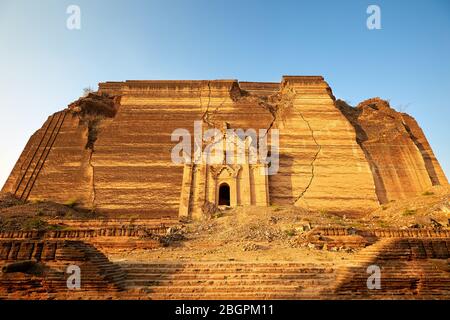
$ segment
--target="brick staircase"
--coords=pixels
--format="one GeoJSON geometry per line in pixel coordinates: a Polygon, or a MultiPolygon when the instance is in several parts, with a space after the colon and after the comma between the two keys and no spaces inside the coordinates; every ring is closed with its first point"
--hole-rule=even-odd
{"type": "Polygon", "coordinates": [[[31,150],[25,162],[24,161],[25,166],[21,168],[20,178],[16,183],[14,194],[22,200],[27,200],[38,176],[43,167],[45,162],[58,135],[66,116],[66,111],[62,111],[56,113],[51,116],[43,132],[36,148],[31,150]]]}
{"type": "Polygon", "coordinates": [[[169,299],[173,300],[182,299],[255,299],[323,299],[326,295],[330,294],[329,289],[335,278],[335,273],[333,267],[327,264],[319,265],[311,265],[299,263],[279,262],[268,263],[214,262],[172,263],[162,263],[131,264],[121,263],[121,267],[127,274],[125,282],[128,299],[169,299]]]}
{"type": "Polygon", "coordinates": [[[96,299],[117,298],[119,293],[124,289],[125,275],[120,267],[110,262],[107,257],[91,245],[80,241],[36,241],[16,240],[14,241],[0,241],[0,266],[5,266],[14,262],[27,261],[36,261],[42,269],[41,273],[17,272],[0,273],[0,299],[96,299]],[[66,281],[69,276],[66,272],[69,265],[76,265],[80,267],[81,273],[81,290],[68,290],[66,281]]]}
{"type": "Polygon", "coordinates": [[[41,273],[5,269],[0,274],[0,299],[166,299],[170,300],[185,299],[238,299],[432,299],[448,299],[450,295],[450,240],[446,238],[391,238],[384,238],[360,251],[344,264],[334,264],[330,262],[309,264],[298,262],[246,262],[224,261],[180,262],[112,262],[91,243],[77,240],[9,239],[0,239],[0,267],[10,268],[21,262],[33,261],[43,268],[41,273]],[[68,265],[78,265],[81,270],[81,290],[68,290],[66,283],[68,276],[66,270],[68,265]],[[381,289],[367,289],[367,266],[376,265],[381,268],[381,289]]]}
{"type": "Polygon", "coordinates": [[[338,271],[336,284],[334,290],[337,298],[366,299],[446,299],[450,296],[450,242],[448,238],[421,239],[413,238],[385,238],[359,252],[355,257],[352,265],[338,271]],[[367,286],[367,280],[370,275],[367,271],[367,267],[372,265],[380,266],[381,278],[381,288],[369,290],[367,286]]]}
{"type": "Polygon", "coordinates": [[[124,289],[124,285],[125,275],[120,267],[110,262],[106,256],[105,256],[94,247],[80,241],[74,241],[55,254],[56,263],[51,264],[51,270],[46,274],[44,286],[51,288],[53,292],[59,292],[58,298],[71,299],[104,299],[108,297],[117,297],[117,294],[124,289]],[[79,265],[81,270],[81,290],[77,291],[70,291],[67,289],[65,268],[67,267],[67,260],[74,261],[73,264],[79,265]]]}

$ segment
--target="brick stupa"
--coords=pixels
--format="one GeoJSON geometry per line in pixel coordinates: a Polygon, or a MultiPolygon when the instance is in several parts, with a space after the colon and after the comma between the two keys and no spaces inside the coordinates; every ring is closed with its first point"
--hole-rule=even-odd
{"type": "Polygon", "coordinates": [[[366,100],[354,108],[335,98],[328,84],[319,76],[284,76],[280,83],[256,82],[241,82],[236,80],[150,81],[100,82],[98,91],[80,99],[63,110],[53,114],[29,140],[2,190],[13,194],[25,200],[42,199],[64,202],[74,199],[86,208],[92,208],[112,217],[175,218],[182,216],[197,218],[205,214],[206,204],[219,205],[220,186],[227,184],[230,205],[295,205],[311,209],[350,214],[364,213],[392,200],[403,199],[419,194],[433,185],[447,185],[447,180],[422,130],[411,116],[396,111],[385,101],[378,98],[366,100]],[[171,141],[171,133],[178,128],[192,129],[195,120],[202,120],[203,127],[223,129],[224,124],[230,128],[279,129],[279,169],[277,174],[260,177],[257,165],[245,164],[239,168],[178,164],[171,162],[171,151],[176,142],[171,141]]]}

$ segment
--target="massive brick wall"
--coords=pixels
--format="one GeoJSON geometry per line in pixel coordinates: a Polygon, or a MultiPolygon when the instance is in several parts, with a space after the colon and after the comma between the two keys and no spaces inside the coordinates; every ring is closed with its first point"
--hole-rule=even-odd
{"type": "Polygon", "coordinates": [[[280,141],[281,167],[280,174],[274,176],[269,180],[271,200],[305,206],[314,209],[322,209],[328,211],[362,211],[369,210],[378,205],[374,184],[369,165],[355,139],[355,131],[346,119],[334,105],[334,98],[328,85],[321,77],[284,77],[283,90],[286,94],[290,94],[293,101],[292,106],[283,112],[277,122],[280,132],[280,141]]]}
{"type": "Polygon", "coordinates": [[[75,198],[86,204],[91,202],[92,196],[91,170],[89,166],[90,152],[85,147],[87,140],[87,127],[81,124],[79,118],[74,114],[65,110],[56,113],[48,118],[42,127],[31,137],[4,186],[2,191],[11,192],[24,199],[49,199],[60,202],[65,202],[75,198]]]}
{"type": "Polygon", "coordinates": [[[408,132],[412,140],[420,152],[424,160],[425,167],[428,174],[433,185],[444,185],[448,184],[448,181],[427,140],[422,130],[414,118],[407,114],[402,113],[402,118],[405,128],[408,132]]]}
{"type": "MultiPolygon", "coordinates": [[[[396,116],[395,121],[385,116],[379,121],[380,113],[358,119],[359,113],[343,107],[336,102],[328,85],[321,77],[286,77],[280,83],[239,82],[234,80],[190,81],[142,81],[108,82],[99,84],[99,95],[120,96],[116,112],[104,118],[84,117],[78,107],[73,106],[52,116],[30,139],[2,191],[11,192],[29,199],[48,199],[63,202],[76,199],[87,207],[96,209],[116,217],[143,218],[177,217],[180,199],[184,165],[171,163],[171,151],[176,142],[171,141],[171,133],[178,128],[184,128],[193,133],[194,120],[201,120],[204,128],[223,128],[225,121],[229,128],[280,129],[280,168],[278,173],[269,177],[269,195],[271,204],[288,204],[329,211],[349,213],[367,211],[388,200],[408,197],[424,190],[433,184],[445,184],[447,181],[422,132],[415,121],[406,115],[396,116]],[[361,137],[362,132],[379,132],[384,125],[399,128],[397,118],[403,119],[402,132],[397,140],[388,138],[375,141],[361,137]],[[399,150],[407,151],[399,158],[399,150]]],[[[192,199],[202,199],[202,194],[193,194],[192,199]]],[[[200,185],[206,181],[194,181],[200,185]]],[[[192,190],[206,190],[200,187],[192,190]]],[[[91,97],[96,101],[102,98],[91,97]]]]}
{"type": "Polygon", "coordinates": [[[382,204],[392,200],[403,199],[419,194],[434,185],[444,185],[448,184],[447,180],[428,143],[422,131],[414,119],[410,116],[396,111],[389,106],[388,102],[378,98],[362,101],[355,109],[340,101],[336,102],[338,106],[353,125],[357,133],[357,139],[364,151],[372,169],[378,197],[382,204]]]}

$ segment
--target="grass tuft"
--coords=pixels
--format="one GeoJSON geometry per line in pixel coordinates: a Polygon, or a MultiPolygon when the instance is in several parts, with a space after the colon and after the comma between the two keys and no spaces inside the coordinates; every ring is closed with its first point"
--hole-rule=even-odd
{"type": "Polygon", "coordinates": [[[74,198],[70,199],[63,204],[68,207],[73,208],[78,204],[78,200],[74,198]]]}
{"type": "Polygon", "coordinates": [[[402,214],[404,216],[411,216],[416,214],[416,210],[410,209],[405,209],[402,214]]]}

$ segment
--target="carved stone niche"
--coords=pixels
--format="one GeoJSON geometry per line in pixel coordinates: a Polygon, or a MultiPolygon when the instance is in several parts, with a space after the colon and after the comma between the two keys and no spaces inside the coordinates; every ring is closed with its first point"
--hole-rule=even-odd
{"type": "MultiPolygon", "coordinates": [[[[223,150],[229,150],[230,146],[236,150],[245,150],[244,154],[238,152],[232,153],[232,157],[228,158],[224,156],[220,161],[208,164],[208,161],[196,164],[188,161],[185,161],[179,211],[179,216],[188,218],[199,219],[203,216],[202,209],[205,203],[211,203],[217,206],[235,207],[239,205],[246,206],[254,205],[259,206],[268,206],[269,202],[268,185],[268,178],[265,174],[267,165],[258,161],[257,157],[250,156],[256,154],[256,150],[251,146],[251,138],[241,139],[234,133],[224,133],[222,139],[217,143],[223,143],[223,150]]],[[[224,126],[224,131],[227,127],[228,126],[224,126]]]]}
{"type": "Polygon", "coordinates": [[[213,202],[217,205],[224,205],[232,207],[238,205],[238,183],[237,179],[242,167],[241,165],[213,165],[209,167],[211,176],[213,179],[211,186],[213,190],[214,200],[213,202]]]}

